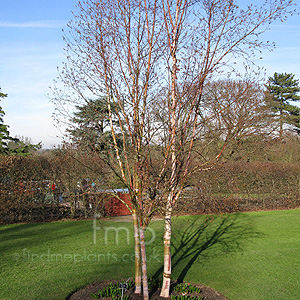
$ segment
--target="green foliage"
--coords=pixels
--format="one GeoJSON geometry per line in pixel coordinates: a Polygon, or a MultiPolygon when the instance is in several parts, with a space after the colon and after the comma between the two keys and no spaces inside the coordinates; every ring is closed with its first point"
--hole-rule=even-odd
{"type": "Polygon", "coordinates": [[[194,293],[199,293],[201,292],[200,288],[197,287],[189,284],[187,283],[179,283],[181,284],[177,284],[174,288],[174,292],[183,293],[183,294],[194,293]]]}
{"type": "MultiPolygon", "coordinates": [[[[108,298],[112,298],[112,300],[119,300],[124,299],[122,300],[127,300],[130,298],[126,295],[123,295],[123,299],[122,296],[122,290],[120,287],[120,283],[114,283],[116,284],[110,283],[106,286],[106,287],[100,290],[99,289],[97,293],[93,293],[89,295],[94,299],[108,298]]],[[[134,285],[133,281],[128,281],[127,284],[127,290],[128,290],[132,289],[134,285]]],[[[125,283],[125,281],[121,282],[124,283],[125,283]]]]}
{"type": "Polygon", "coordinates": [[[159,278],[151,277],[149,278],[148,279],[148,286],[149,290],[156,290],[162,286],[162,282],[159,278]]]}
{"type": "MultiPolygon", "coordinates": [[[[200,297],[196,297],[190,294],[197,293],[201,292],[200,288],[190,284],[186,283],[182,283],[176,285],[173,290],[176,293],[180,293],[184,295],[172,295],[170,299],[177,300],[200,300],[204,298],[200,297]]],[[[120,288],[120,284],[118,283],[112,284],[114,283],[109,283],[107,286],[95,293],[89,295],[94,299],[111,298],[114,300],[121,300],[122,291],[120,288]]],[[[154,291],[161,287],[162,281],[157,278],[152,277],[148,279],[148,284],[149,290],[154,291]]],[[[127,290],[131,290],[134,286],[134,282],[132,280],[127,282],[127,290]]],[[[128,300],[130,296],[124,295],[122,300],[128,300]]],[[[125,281],[121,282],[125,284],[125,281]]]]}
{"type": "Polygon", "coordinates": [[[267,88],[272,95],[273,96],[273,100],[277,102],[277,108],[280,109],[281,105],[283,105],[289,101],[294,100],[292,101],[296,101],[300,100],[300,97],[296,95],[300,90],[299,84],[299,80],[294,79],[295,76],[293,74],[281,73],[274,72],[274,77],[269,77],[269,82],[267,86],[267,88]]]}
{"type": "MultiPolygon", "coordinates": [[[[108,148],[112,142],[112,138],[110,129],[108,104],[106,98],[99,98],[95,100],[90,100],[85,104],[81,106],[77,105],[76,107],[77,111],[74,113],[74,117],[70,120],[73,124],[67,131],[70,133],[74,141],[82,147],[87,147],[88,149],[102,151],[108,148]]],[[[112,115],[116,113],[116,109],[115,105],[111,104],[112,115]]]]}
{"type": "MultiPolygon", "coordinates": [[[[36,144],[36,145],[29,143],[24,142],[20,139],[11,137],[9,132],[8,130],[9,126],[4,124],[4,120],[3,118],[5,114],[5,113],[0,105],[0,155],[16,155],[21,156],[28,155],[37,150],[41,148],[41,143],[36,144]]],[[[0,91],[0,98],[4,98],[7,97],[7,94],[1,93],[1,88],[0,91]]]]}
{"type": "MultiPolygon", "coordinates": [[[[7,144],[8,146],[8,141],[13,140],[9,135],[8,126],[9,125],[4,125],[4,121],[3,116],[4,118],[5,113],[1,106],[0,107],[0,154],[6,154],[8,153],[7,144]]],[[[7,96],[7,94],[1,93],[1,88],[0,91],[0,98],[6,98],[7,96]]]]}
{"type": "Polygon", "coordinates": [[[25,156],[30,155],[41,148],[42,146],[41,142],[40,142],[37,144],[33,144],[25,140],[24,142],[23,140],[18,138],[13,138],[8,144],[9,154],[17,155],[18,156],[25,156]]]}
{"type": "Polygon", "coordinates": [[[205,298],[202,297],[198,297],[186,295],[176,296],[178,295],[171,295],[171,300],[201,300],[205,298]]]}
{"type": "Polygon", "coordinates": [[[124,282],[126,281],[121,282],[123,283],[127,283],[127,290],[131,290],[134,286],[134,281],[133,280],[129,280],[129,281],[124,282]]]}
{"type": "Polygon", "coordinates": [[[273,77],[269,77],[268,85],[267,83],[266,87],[268,92],[266,98],[266,100],[275,115],[279,115],[280,131],[280,137],[282,137],[283,131],[283,124],[287,124],[291,125],[298,134],[300,134],[300,108],[291,104],[290,105],[290,101],[300,101],[300,96],[297,95],[300,91],[299,80],[293,78],[296,76],[292,74],[282,73],[277,73],[275,72],[273,77]]]}

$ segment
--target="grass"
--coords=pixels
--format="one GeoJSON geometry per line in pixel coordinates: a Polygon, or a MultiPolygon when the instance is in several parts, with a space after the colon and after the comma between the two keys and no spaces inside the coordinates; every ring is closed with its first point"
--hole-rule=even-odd
{"type": "MultiPolygon", "coordinates": [[[[173,256],[172,264],[173,268],[172,278],[177,280],[205,284],[214,288],[232,300],[237,299],[299,299],[300,289],[300,209],[282,211],[255,212],[218,216],[202,216],[178,217],[173,219],[173,238],[172,242],[173,256]]],[[[71,292],[88,284],[97,281],[133,277],[134,271],[133,232],[131,223],[106,221],[98,229],[94,240],[92,220],[32,224],[20,224],[0,226],[0,299],[65,299],[71,292]],[[118,230],[118,237],[114,229],[118,230]]],[[[163,257],[162,240],[162,221],[155,221],[147,233],[148,246],[147,253],[149,276],[161,277],[163,257]]]]}

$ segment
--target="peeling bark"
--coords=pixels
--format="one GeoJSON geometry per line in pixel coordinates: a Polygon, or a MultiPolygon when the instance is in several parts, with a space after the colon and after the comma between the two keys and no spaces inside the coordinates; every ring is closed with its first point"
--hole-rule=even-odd
{"type": "Polygon", "coordinates": [[[140,238],[141,248],[142,266],[142,273],[143,291],[143,299],[145,300],[149,300],[148,284],[147,271],[146,249],[145,240],[145,226],[142,226],[142,228],[140,228],[140,238]]]}
{"type": "Polygon", "coordinates": [[[164,227],[165,225],[164,238],[164,265],[163,278],[163,282],[160,296],[163,297],[169,297],[171,280],[171,247],[170,249],[171,243],[171,219],[172,209],[171,200],[173,199],[168,199],[168,205],[167,210],[165,216],[165,222],[164,227]]]}
{"type": "Polygon", "coordinates": [[[136,294],[140,294],[142,292],[141,285],[141,262],[140,243],[139,235],[138,220],[135,208],[132,212],[134,231],[135,253],[135,292],[136,294]]]}

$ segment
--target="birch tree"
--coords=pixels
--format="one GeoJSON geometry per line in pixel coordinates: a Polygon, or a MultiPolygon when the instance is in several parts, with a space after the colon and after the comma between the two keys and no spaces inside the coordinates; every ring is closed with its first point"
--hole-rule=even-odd
{"type": "MultiPolygon", "coordinates": [[[[198,137],[197,133],[201,128],[200,124],[202,99],[204,87],[207,80],[217,73],[226,69],[225,67],[239,59],[250,63],[256,53],[270,44],[264,43],[258,39],[259,35],[264,32],[269,24],[276,19],[284,20],[289,13],[293,13],[292,1],[275,0],[266,1],[259,7],[252,4],[241,10],[237,5],[237,1],[229,0],[196,0],[192,1],[186,0],[161,0],[164,17],[164,29],[168,39],[170,80],[169,88],[171,96],[169,102],[170,127],[171,173],[169,191],[165,208],[164,259],[163,286],[162,287],[161,296],[168,297],[170,288],[171,276],[171,252],[170,248],[171,234],[171,218],[172,210],[192,171],[190,167],[193,156],[193,148],[195,141],[198,137]],[[181,120],[181,111],[183,106],[182,99],[185,83],[189,83],[194,89],[188,101],[184,101],[185,118],[181,120]],[[179,155],[185,146],[185,157],[179,155]]],[[[228,141],[226,137],[224,144],[228,141]]]]}
{"type": "Polygon", "coordinates": [[[196,141],[208,142],[205,138],[207,120],[215,117],[206,113],[203,94],[206,83],[215,77],[234,71],[233,62],[251,62],[257,50],[271,45],[259,41],[258,37],[267,28],[269,23],[277,19],[284,19],[292,10],[292,0],[268,0],[260,7],[250,5],[243,9],[239,8],[234,0],[85,0],[78,3],[78,12],[69,24],[69,32],[65,34],[66,45],[66,63],[60,73],[60,79],[66,88],[71,88],[72,94],[65,94],[59,89],[54,90],[54,100],[58,106],[58,112],[67,117],[67,107],[101,97],[107,101],[109,123],[112,139],[107,148],[111,150],[101,158],[129,191],[131,200],[134,223],[136,262],[136,292],[141,293],[140,272],[142,268],[143,296],[148,300],[146,247],[145,246],[145,231],[155,211],[159,210],[164,213],[164,261],[163,284],[161,296],[169,297],[171,273],[171,220],[173,208],[192,173],[201,168],[207,168],[217,161],[225,147],[233,136],[229,133],[225,135],[220,152],[212,159],[207,160],[203,155],[195,150],[196,141]],[[111,107],[117,107],[115,115],[111,107]]]}
{"type": "Polygon", "coordinates": [[[131,200],[134,228],[136,261],[135,266],[136,273],[135,277],[136,293],[141,293],[141,269],[144,299],[148,299],[147,271],[145,237],[145,231],[154,212],[162,198],[157,192],[161,183],[164,173],[164,166],[158,177],[154,175],[157,162],[149,154],[154,144],[153,140],[160,129],[151,111],[155,105],[155,95],[162,85],[159,69],[163,66],[162,59],[164,52],[164,46],[162,32],[162,19],[159,15],[159,8],[156,1],[121,0],[105,1],[87,0],[78,3],[78,12],[69,24],[69,31],[65,36],[67,61],[60,73],[60,79],[66,87],[71,87],[73,94],[66,95],[56,88],[54,92],[54,99],[58,106],[58,112],[62,114],[68,118],[67,106],[77,105],[83,102],[87,103],[89,98],[102,98],[107,100],[108,117],[112,139],[108,143],[106,154],[101,157],[119,180],[129,191],[131,200]],[[113,107],[117,108],[114,112],[113,107]]]}

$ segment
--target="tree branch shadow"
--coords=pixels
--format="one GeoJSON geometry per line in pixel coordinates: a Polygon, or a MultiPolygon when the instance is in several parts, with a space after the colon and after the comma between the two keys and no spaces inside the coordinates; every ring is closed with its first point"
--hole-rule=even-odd
{"type": "MultiPolygon", "coordinates": [[[[243,251],[243,244],[248,240],[253,238],[262,237],[262,233],[255,231],[254,227],[247,215],[243,214],[227,214],[229,215],[211,216],[199,216],[183,220],[178,219],[173,222],[173,231],[171,243],[172,251],[172,272],[176,271],[178,283],[183,282],[190,269],[200,258],[209,259],[216,255],[224,255],[236,251],[243,251]],[[181,270],[179,268],[183,266],[181,270]]],[[[159,278],[164,270],[162,265],[152,277],[159,278]]]]}

